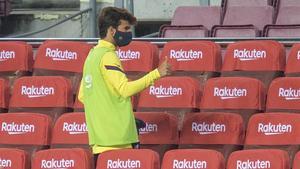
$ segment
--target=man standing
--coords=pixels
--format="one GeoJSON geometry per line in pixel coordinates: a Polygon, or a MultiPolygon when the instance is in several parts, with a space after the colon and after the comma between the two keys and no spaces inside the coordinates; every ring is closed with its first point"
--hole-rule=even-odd
{"type": "Polygon", "coordinates": [[[117,46],[121,47],[129,44],[132,39],[131,26],[136,23],[136,18],[130,14],[127,10],[113,7],[108,7],[103,9],[99,17],[98,24],[101,40],[99,40],[98,45],[91,50],[84,64],[83,75],[78,99],[84,104],[86,120],[88,129],[89,143],[96,158],[101,153],[108,150],[124,148],[133,148],[133,144],[138,142],[138,138],[135,120],[132,110],[131,99],[130,97],[150,86],[156,80],[171,73],[170,66],[167,62],[167,59],[156,69],[152,71],[143,77],[137,80],[129,82],[124,72],[119,59],[115,51],[117,46]]]}

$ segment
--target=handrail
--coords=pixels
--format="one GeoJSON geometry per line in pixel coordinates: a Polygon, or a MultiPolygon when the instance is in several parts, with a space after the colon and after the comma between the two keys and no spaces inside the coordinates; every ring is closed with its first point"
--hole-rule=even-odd
{"type": "Polygon", "coordinates": [[[87,8],[87,9],[80,11],[76,13],[71,16],[64,19],[60,21],[45,28],[41,29],[37,31],[34,31],[22,34],[16,35],[9,35],[3,38],[20,38],[32,35],[46,31],[50,29],[67,21],[72,19],[77,16],[82,14],[85,13],[86,13],[93,9],[91,8],[87,8]]]}

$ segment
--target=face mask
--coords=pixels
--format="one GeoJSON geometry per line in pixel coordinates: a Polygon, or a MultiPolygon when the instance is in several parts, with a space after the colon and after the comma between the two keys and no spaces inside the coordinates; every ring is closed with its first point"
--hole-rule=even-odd
{"type": "Polygon", "coordinates": [[[117,30],[113,38],[114,38],[115,41],[117,46],[121,47],[124,46],[128,45],[132,40],[132,32],[125,32],[119,31],[117,30]]]}

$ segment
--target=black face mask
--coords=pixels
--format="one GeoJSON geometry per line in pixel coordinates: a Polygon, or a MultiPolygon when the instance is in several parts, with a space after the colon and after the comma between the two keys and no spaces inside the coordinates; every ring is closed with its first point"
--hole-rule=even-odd
{"type": "Polygon", "coordinates": [[[132,32],[125,32],[119,31],[117,30],[113,38],[114,38],[115,41],[117,46],[121,47],[124,46],[128,45],[132,40],[132,32]]]}

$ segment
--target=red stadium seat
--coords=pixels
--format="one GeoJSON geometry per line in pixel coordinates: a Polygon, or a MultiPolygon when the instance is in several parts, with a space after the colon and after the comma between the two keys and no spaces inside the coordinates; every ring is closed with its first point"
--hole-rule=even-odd
{"type": "Polygon", "coordinates": [[[58,117],[58,116],[65,112],[70,112],[73,105],[73,97],[72,97],[70,81],[69,80],[59,76],[34,76],[32,77],[24,77],[20,78],[15,81],[14,87],[10,101],[9,112],[19,112],[26,111],[42,113],[48,114],[53,117],[54,122],[58,117]]]}
{"type": "Polygon", "coordinates": [[[241,77],[221,77],[217,78],[209,79],[206,84],[204,88],[202,97],[201,101],[200,110],[203,112],[232,112],[240,114],[243,118],[245,125],[247,125],[248,120],[251,115],[255,113],[263,112],[265,108],[265,100],[266,94],[265,89],[262,83],[258,80],[253,78],[241,77]]]}
{"type": "Polygon", "coordinates": [[[0,168],[7,169],[30,169],[30,158],[27,153],[23,150],[11,148],[0,148],[0,168]]]}
{"type": "Polygon", "coordinates": [[[83,65],[88,54],[92,46],[85,43],[80,42],[62,41],[45,41],[38,49],[36,56],[36,59],[34,65],[34,76],[63,76],[71,80],[72,84],[73,93],[75,94],[79,86],[81,79],[82,75],[83,65]]]}
{"type": "Polygon", "coordinates": [[[97,162],[97,168],[95,169],[109,169],[113,168],[126,169],[135,169],[139,168],[144,169],[159,169],[160,167],[159,155],[155,152],[151,150],[143,149],[123,149],[121,150],[117,150],[107,151],[99,155],[97,162]]]}
{"type": "Polygon", "coordinates": [[[215,169],[225,169],[225,162],[224,158],[221,153],[218,152],[213,150],[195,149],[186,149],[184,150],[174,150],[168,151],[165,155],[162,164],[162,168],[160,169],[175,169],[179,168],[194,169],[198,168],[215,169]]]}
{"type": "Polygon", "coordinates": [[[179,75],[190,76],[198,79],[203,86],[207,79],[218,76],[222,66],[221,49],[220,45],[213,42],[207,41],[183,41],[181,42],[169,42],[165,44],[160,58],[161,62],[165,60],[165,56],[168,56],[168,60],[172,67],[173,75],[177,76],[179,75]]]}
{"type": "Polygon", "coordinates": [[[285,71],[285,75],[288,76],[292,76],[299,77],[300,75],[300,43],[295,43],[291,49],[288,57],[285,71]]]}
{"type": "Polygon", "coordinates": [[[300,152],[297,152],[294,158],[293,163],[293,167],[291,168],[296,169],[300,168],[300,152]]]}
{"type": "Polygon", "coordinates": [[[133,41],[128,45],[117,49],[117,53],[122,63],[122,67],[123,67],[126,74],[130,79],[134,80],[141,77],[154,69],[158,66],[158,48],[156,45],[152,44],[149,42],[133,41]]]}
{"type": "Polygon", "coordinates": [[[87,151],[83,149],[78,148],[75,148],[71,149],[53,149],[43,150],[38,152],[33,155],[32,160],[32,165],[31,169],[47,169],[45,168],[52,169],[93,169],[92,155],[87,151]]]}
{"type": "Polygon", "coordinates": [[[294,112],[298,113],[300,110],[300,95],[299,91],[300,85],[300,77],[281,77],[283,78],[278,78],[273,81],[270,86],[267,97],[266,109],[270,112],[278,112],[282,111],[289,112],[294,112]]]}
{"type": "Polygon", "coordinates": [[[88,141],[87,126],[85,120],[85,114],[82,112],[78,112],[76,113],[67,113],[60,116],[55,123],[52,132],[51,148],[62,148],[60,147],[66,148],[70,148],[79,147],[89,149],[88,141]]]}
{"type": "Polygon", "coordinates": [[[221,7],[211,6],[180,6],[175,10],[174,15],[172,19],[171,25],[163,26],[160,31],[161,35],[159,36],[167,38],[192,37],[205,37],[209,35],[209,31],[214,26],[212,25],[217,25],[221,24],[221,7]]]}
{"type": "Polygon", "coordinates": [[[182,149],[186,148],[201,149],[211,149],[216,150],[222,153],[226,160],[231,152],[241,149],[244,141],[244,126],[242,117],[240,115],[232,113],[224,113],[210,112],[208,113],[204,112],[199,113],[188,114],[185,118],[182,130],[180,136],[180,143],[179,147],[182,149]]]}
{"type": "Polygon", "coordinates": [[[160,157],[162,158],[165,152],[172,149],[176,149],[177,147],[179,136],[178,125],[177,118],[173,115],[167,113],[161,112],[136,112],[135,117],[139,119],[144,121],[147,125],[143,128],[139,129],[139,140],[141,144],[141,148],[144,148],[151,149],[159,153],[160,157]]]}
{"type": "Polygon", "coordinates": [[[18,148],[26,151],[30,154],[36,151],[43,149],[48,148],[50,144],[51,126],[51,118],[47,115],[35,113],[7,113],[3,114],[0,114],[0,122],[1,126],[0,135],[0,147],[9,148],[18,148]]]}
{"type": "Polygon", "coordinates": [[[8,111],[9,93],[10,95],[9,89],[9,85],[7,80],[0,78],[0,113],[3,113],[8,111]]]}
{"type": "Polygon", "coordinates": [[[252,116],[249,121],[248,126],[245,142],[245,149],[256,149],[273,148],[285,150],[289,153],[291,161],[298,150],[299,150],[300,146],[299,147],[300,141],[300,115],[291,113],[263,113],[261,114],[257,114],[252,116]]]}
{"type": "Polygon", "coordinates": [[[290,169],[289,160],[288,154],[285,151],[273,149],[267,149],[263,150],[244,150],[233,152],[230,156],[227,165],[227,169],[241,169],[248,168],[246,169],[255,168],[255,169],[262,168],[283,169],[290,169]]]}
{"type": "Polygon", "coordinates": [[[282,44],[276,41],[268,41],[270,40],[264,41],[243,41],[230,44],[227,48],[222,69],[222,76],[243,76],[256,78],[260,80],[268,87],[271,81],[276,77],[283,76],[283,72],[285,69],[285,50],[282,44]]]}
{"type": "Polygon", "coordinates": [[[9,79],[10,83],[10,85],[12,85],[15,79],[22,76],[31,75],[32,71],[33,61],[33,55],[32,46],[24,42],[15,42],[11,41],[13,42],[0,42],[0,68],[1,66],[0,72],[0,76],[9,79]]]}

